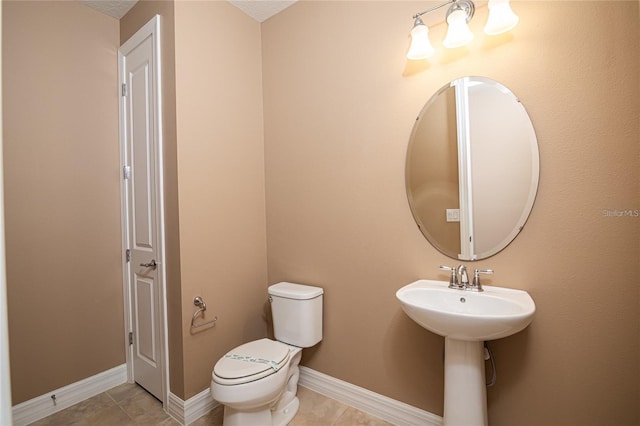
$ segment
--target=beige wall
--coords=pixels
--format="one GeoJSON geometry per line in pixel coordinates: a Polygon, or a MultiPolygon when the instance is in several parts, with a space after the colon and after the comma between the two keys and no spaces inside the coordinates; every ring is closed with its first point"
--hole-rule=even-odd
{"type": "Polygon", "coordinates": [[[180,231],[184,349],[185,400],[210,386],[212,366],[220,357],[237,345],[267,335],[264,310],[267,278],[266,245],[260,25],[227,2],[204,2],[176,2],[175,10],[176,46],[176,73],[178,156],[178,180],[180,207],[180,231]],[[187,331],[194,310],[193,298],[199,294],[208,305],[207,318],[217,315],[219,319],[215,327],[192,335],[187,331]]]}
{"type": "Polygon", "coordinates": [[[13,405],[119,365],[125,361],[121,266],[117,83],[118,21],[75,2],[25,2],[3,1],[3,53],[4,167],[6,227],[7,283],[13,405]]]}
{"type": "MultiPolygon", "coordinates": [[[[437,265],[459,263],[440,254],[425,241],[413,222],[404,191],[404,156],[415,117],[431,94],[448,81],[464,75],[483,75],[502,82],[516,93],[528,109],[538,136],[541,156],[541,180],[536,203],[526,228],[506,250],[473,266],[496,269],[496,274],[484,282],[528,290],[538,305],[536,317],[528,330],[493,343],[499,383],[488,391],[491,425],[638,425],[639,417],[640,296],[637,278],[640,274],[640,219],[636,217],[605,218],[603,209],[640,209],[639,182],[640,87],[638,2],[514,2],[522,21],[512,34],[490,41],[480,34],[464,54],[449,53],[428,65],[410,64],[405,58],[412,15],[421,8],[417,2],[306,2],[300,2],[262,24],[269,281],[291,280],[325,287],[325,338],[315,349],[305,351],[303,363],[311,368],[441,415],[443,398],[442,339],[413,323],[401,310],[393,295],[399,287],[419,278],[446,278],[437,265]]],[[[479,8],[471,28],[479,35],[486,18],[486,8],[479,8]]],[[[445,25],[430,29],[434,45],[441,46],[445,25]]]]}

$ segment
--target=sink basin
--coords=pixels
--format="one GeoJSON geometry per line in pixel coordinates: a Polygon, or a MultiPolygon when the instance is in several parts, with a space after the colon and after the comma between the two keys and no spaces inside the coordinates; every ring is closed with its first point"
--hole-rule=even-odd
{"type": "Polygon", "coordinates": [[[401,288],[396,294],[406,314],[423,327],[445,337],[444,364],[444,405],[443,424],[453,426],[488,426],[488,420],[486,400],[485,363],[483,341],[501,338],[517,333],[529,325],[535,312],[535,305],[529,294],[525,291],[500,287],[483,286],[484,292],[475,292],[448,288],[448,282],[427,280],[418,280],[401,288]]]}
{"type": "Polygon", "coordinates": [[[529,325],[535,312],[535,303],[526,291],[492,286],[483,286],[484,292],[475,292],[448,288],[448,282],[429,280],[418,280],[401,288],[396,294],[406,314],[420,325],[430,331],[450,339],[470,341],[481,341],[497,339],[517,333],[529,325]]]}

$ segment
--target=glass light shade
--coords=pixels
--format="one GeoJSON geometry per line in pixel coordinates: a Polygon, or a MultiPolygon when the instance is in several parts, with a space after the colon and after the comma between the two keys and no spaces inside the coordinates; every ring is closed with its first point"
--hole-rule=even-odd
{"type": "Polygon", "coordinates": [[[443,45],[448,48],[455,48],[463,46],[469,43],[474,37],[467,24],[467,13],[463,10],[453,10],[446,19],[449,26],[443,45]]]}
{"type": "Polygon", "coordinates": [[[484,32],[489,35],[497,35],[508,31],[515,27],[519,23],[519,18],[512,10],[509,4],[509,0],[489,0],[488,6],[489,10],[489,16],[486,24],[484,28],[484,32]]]}
{"type": "Polygon", "coordinates": [[[422,60],[432,56],[435,51],[429,40],[427,26],[421,23],[417,23],[411,31],[411,44],[407,55],[407,59],[412,60],[422,60]]]}

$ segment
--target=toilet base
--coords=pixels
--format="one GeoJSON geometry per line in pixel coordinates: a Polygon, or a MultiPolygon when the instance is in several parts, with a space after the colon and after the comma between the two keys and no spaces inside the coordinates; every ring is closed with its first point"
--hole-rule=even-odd
{"type": "Polygon", "coordinates": [[[284,406],[275,407],[272,409],[264,409],[253,411],[239,411],[227,406],[224,407],[224,413],[223,426],[241,426],[254,425],[285,426],[291,422],[295,416],[299,408],[299,399],[295,397],[284,406]]]}
{"type": "Polygon", "coordinates": [[[249,425],[272,426],[285,426],[292,421],[298,411],[300,402],[296,395],[299,378],[299,365],[302,354],[302,349],[296,347],[290,346],[290,357],[287,382],[278,398],[272,405],[253,410],[244,410],[240,411],[225,404],[223,423],[224,426],[245,426],[249,425]]]}
{"type": "Polygon", "coordinates": [[[224,413],[223,426],[236,426],[259,425],[271,425],[272,417],[269,409],[264,409],[253,411],[238,411],[228,406],[224,406],[224,413]]]}
{"type": "Polygon", "coordinates": [[[283,426],[288,424],[292,421],[296,414],[299,408],[299,399],[295,396],[287,405],[276,410],[272,410],[272,426],[283,426]]]}

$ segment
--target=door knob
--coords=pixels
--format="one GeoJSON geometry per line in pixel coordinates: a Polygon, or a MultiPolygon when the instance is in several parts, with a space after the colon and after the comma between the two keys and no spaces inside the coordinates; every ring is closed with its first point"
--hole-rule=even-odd
{"type": "Polygon", "coordinates": [[[150,267],[155,269],[157,266],[157,264],[154,258],[150,262],[146,263],[141,263],[140,266],[145,267],[150,267]]]}

